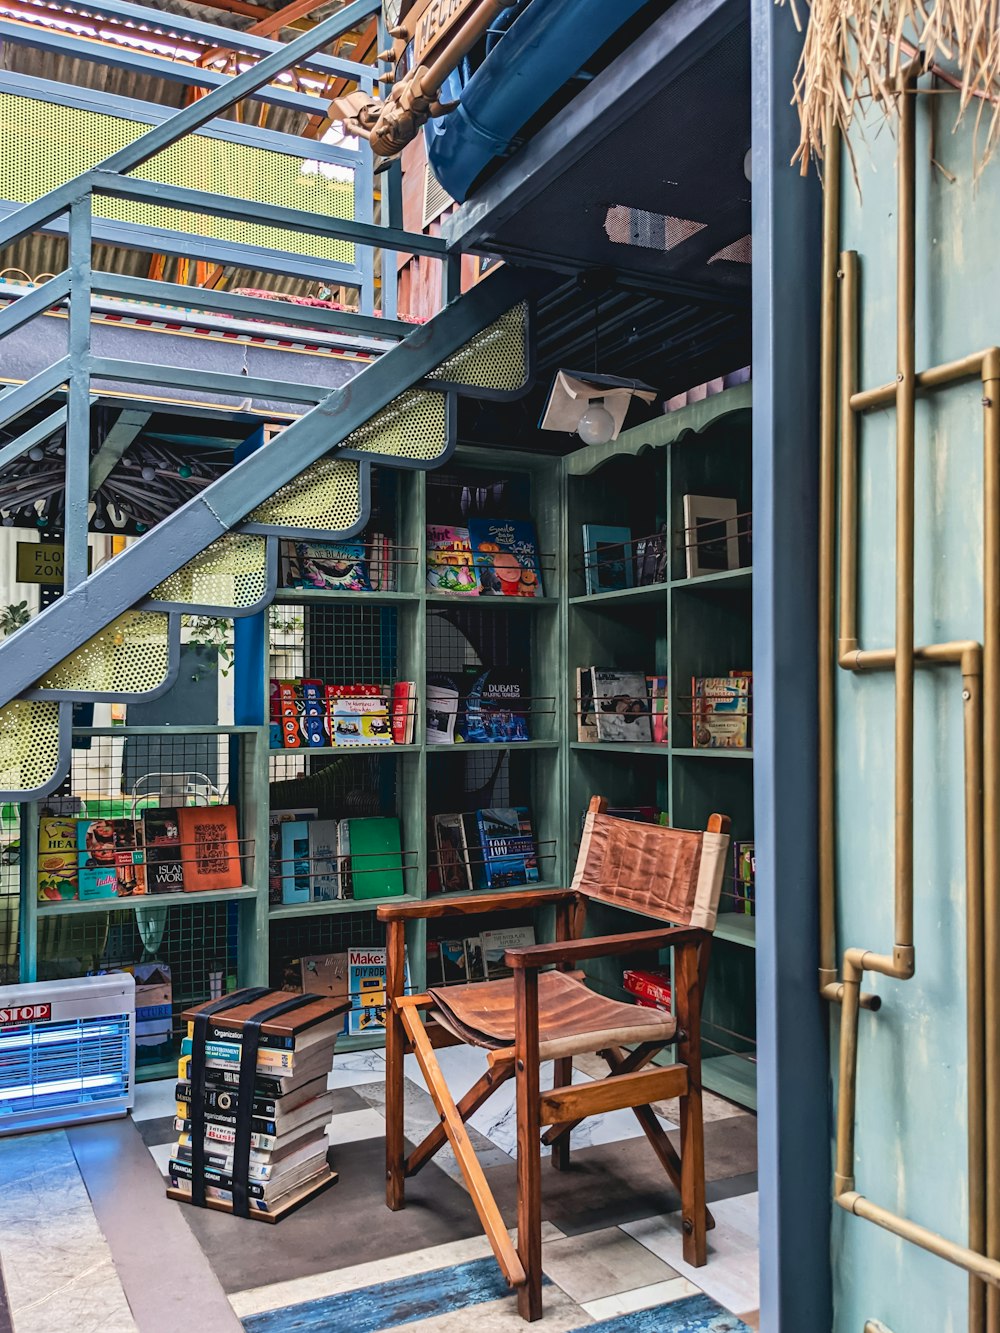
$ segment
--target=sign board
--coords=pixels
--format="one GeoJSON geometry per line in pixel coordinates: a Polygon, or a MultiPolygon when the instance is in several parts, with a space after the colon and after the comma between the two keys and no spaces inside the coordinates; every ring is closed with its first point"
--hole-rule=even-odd
{"type": "MultiPolygon", "coordinates": [[[[64,548],[63,544],[18,542],[16,549],[16,582],[48,585],[62,585],[64,576],[64,548]]],[[[92,568],[93,552],[88,549],[88,571],[92,568]]]]}
{"type": "Polygon", "coordinates": [[[19,1024],[51,1019],[51,1003],[37,1003],[28,1005],[8,1007],[0,1009],[0,1026],[19,1024]]]}
{"type": "Polygon", "coordinates": [[[417,3],[403,21],[413,37],[413,62],[414,66],[428,64],[444,47],[446,39],[453,37],[461,22],[477,4],[480,0],[431,0],[422,7],[417,3]]]}

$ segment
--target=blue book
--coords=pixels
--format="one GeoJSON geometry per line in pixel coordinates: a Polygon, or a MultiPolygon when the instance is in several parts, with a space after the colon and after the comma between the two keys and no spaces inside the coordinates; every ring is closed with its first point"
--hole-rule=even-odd
{"type": "Polygon", "coordinates": [[[485,887],[493,889],[511,887],[539,881],[537,854],[528,808],[523,807],[482,809],[476,813],[484,864],[485,887]]]}
{"type": "Polygon", "coordinates": [[[281,837],[281,861],[282,903],[287,904],[310,902],[310,877],[309,822],[304,820],[287,821],[280,825],[281,837]]]}
{"type": "Polygon", "coordinates": [[[587,594],[627,589],[633,587],[632,534],[629,527],[583,524],[584,565],[587,594]]]}

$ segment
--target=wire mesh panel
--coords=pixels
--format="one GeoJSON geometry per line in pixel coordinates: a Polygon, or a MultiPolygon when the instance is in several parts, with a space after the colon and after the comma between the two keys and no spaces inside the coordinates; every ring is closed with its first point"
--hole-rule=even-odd
{"type": "Polygon", "coordinates": [[[385,928],[377,921],[375,912],[359,911],[328,913],[272,921],[270,932],[270,961],[269,984],[276,989],[302,990],[302,976],[301,959],[312,956],[345,953],[352,948],[385,947],[385,928]]]}

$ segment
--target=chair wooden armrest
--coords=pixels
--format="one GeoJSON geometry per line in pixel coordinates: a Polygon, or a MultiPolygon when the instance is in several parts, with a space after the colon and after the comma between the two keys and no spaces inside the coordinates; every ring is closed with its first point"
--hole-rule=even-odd
{"type": "Polygon", "coordinates": [[[699,928],[676,927],[550,943],[508,949],[505,953],[505,962],[514,969],[535,970],[554,964],[559,965],[590,958],[654,950],[687,944],[700,943],[711,937],[709,932],[699,928]]]}
{"type": "Polygon", "coordinates": [[[377,920],[384,922],[402,921],[539,907],[577,899],[576,891],[568,888],[555,889],[519,890],[503,893],[478,892],[453,897],[446,895],[417,902],[380,905],[377,909],[377,920]]]}

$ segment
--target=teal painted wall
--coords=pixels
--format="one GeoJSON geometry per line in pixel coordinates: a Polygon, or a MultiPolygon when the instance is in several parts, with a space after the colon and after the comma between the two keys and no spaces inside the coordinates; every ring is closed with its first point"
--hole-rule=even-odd
{"type": "MultiPolygon", "coordinates": [[[[870,1199],[963,1243],[967,1240],[966,1108],[962,697],[957,667],[919,672],[916,687],[915,790],[915,979],[903,984],[866,974],[865,985],[884,996],[881,1012],[860,1014],[856,1188],[870,1199]]],[[[1000,343],[999,258],[995,222],[1000,214],[1000,162],[992,163],[974,187],[971,127],[952,134],[955,98],[937,96],[918,99],[917,188],[917,369],[1000,343]],[[957,179],[953,183],[931,165],[932,153],[957,179]]],[[[982,637],[982,436],[979,381],[946,390],[918,406],[916,464],[916,640],[918,644],[982,637]]],[[[889,953],[893,938],[893,687],[890,675],[859,677],[838,673],[838,950],[854,945],[889,953]]],[[[836,1333],[860,1333],[867,1318],[879,1318],[895,1333],[954,1333],[967,1327],[967,1280],[961,1271],[838,1209],[833,1219],[832,1242],[836,1333]]],[[[862,307],[861,386],[872,386],[895,378],[895,143],[886,129],[856,146],[862,197],[858,199],[845,158],[842,245],[860,254],[862,307]]],[[[894,412],[865,417],[860,434],[860,643],[866,647],[886,647],[894,641],[894,412]]],[[[830,1077],[836,1090],[836,1045],[834,1041],[830,1077]]]]}

